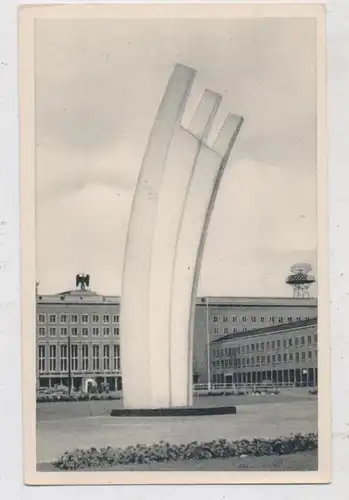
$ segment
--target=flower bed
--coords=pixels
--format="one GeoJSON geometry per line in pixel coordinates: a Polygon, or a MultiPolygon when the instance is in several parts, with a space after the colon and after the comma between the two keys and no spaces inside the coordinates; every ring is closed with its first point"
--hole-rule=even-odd
{"type": "Polygon", "coordinates": [[[258,438],[251,440],[230,441],[223,439],[206,442],[193,441],[185,445],[179,445],[161,441],[152,445],[145,445],[139,444],[122,449],[109,447],[99,449],[91,448],[86,450],[78,449],[72,452],[67,452],[53,463],[54,467],[61,470],[76,470],[90,468],[101,468],[119,464],[145,464],[174,461],[193,460],[198,460],[247,456],[283,455],[317,449],[318,445],[318,434],[300,435],[300,434],[273,439],[266,439],[258,438]]]}
{"type": "Polygon", "coordinates": [[[93,394],[81,393],[71,394],[71,395],[64,393],[53,393],[49,394],[41,394],[37,395],[36,402],[39,403],[43,403],[66,402],[74,402],[85,401],[100,400],[104,401],[109,400],[120,400],[121,398],[120,394],[116,393],[97,393],[93,394]]]}

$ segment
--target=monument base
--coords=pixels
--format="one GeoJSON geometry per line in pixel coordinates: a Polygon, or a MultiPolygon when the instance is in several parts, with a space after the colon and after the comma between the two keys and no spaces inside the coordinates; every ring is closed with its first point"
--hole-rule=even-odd
{"type": "Polygon", "coordinates": [[[213,415],[236,414],[236,406],[213,406],[211,407],[180,407],[160,408],[152,409],[148,408],[138,409],[129,409],[125,408],[119,409],[113,409],[111,412],[111,416],[116,417],[170,417],[179,416],[177,417],[186,416],[206,416],[213,415]]]}

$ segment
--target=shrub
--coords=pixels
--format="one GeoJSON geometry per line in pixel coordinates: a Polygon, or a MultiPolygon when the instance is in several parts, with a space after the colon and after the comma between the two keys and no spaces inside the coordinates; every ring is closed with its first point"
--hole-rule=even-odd
{"type": "Polygon", "coordinates": [[[304,435],[298,434],[287,437],[272,439],[256,438],[252,440],[229,441],[225,439],[203,442],[194,441],[184,445],[171,444],[167,442],[161,441],[152,445],[137,444],[123,448],[113,448],[109,446],[101,449],[91,448],[86,450],[77,449],[72,452],[67,452],[52,464],[55,468],[63,470],[74,470],[90,468],[100,468],[120,464],[133,464],[152,463],[194,459],[199,460],[219,458],[227,458],[245,455],[255,456],[274,455],[281,455],[317,449],[318,445],[318,434],[310,434],[304,435]]]}

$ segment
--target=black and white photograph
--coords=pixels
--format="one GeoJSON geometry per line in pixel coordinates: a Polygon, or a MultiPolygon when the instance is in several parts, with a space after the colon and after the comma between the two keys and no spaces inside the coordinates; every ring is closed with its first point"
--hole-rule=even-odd
{"type": "Polygon", "coordinates": [[[21,8],[20,15],[22,276],[22,342],[25,479],[27,484],[258,483],[318,483],[330,481],[329,337],[327,279],[326,170],[324,140],[324,12],[320,5],[146,5],[74,6],[21,8]]]}

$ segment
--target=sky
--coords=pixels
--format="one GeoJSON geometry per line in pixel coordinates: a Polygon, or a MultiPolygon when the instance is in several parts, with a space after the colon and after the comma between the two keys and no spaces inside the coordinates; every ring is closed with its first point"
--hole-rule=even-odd
{"type": "Polygon", "coordinates": [[[92,289],[103,294],[120,294],[121,274],[130,207],[149,133],[174,64],[179,63],[195,68],[197,74],[182,124],[187,124],[205,88],[221,94],[223,98],[212,132],[212,139],[229,112],[243,116],[245,120],[222,181],[209,228],[201,270],[198,295],[258,296],[292,296],[292,290],[284,282],[290,266],[297,262],[310,262],[316,275],[317,222],[316,177],[316,50],[315,25],[311,19],[196,19],[99,20],[77,19],[36,20],[35,36],[36,232],[36,270],[40,293],[55,293],[74,288],[76,273],[90,273],[92,289]]]}

